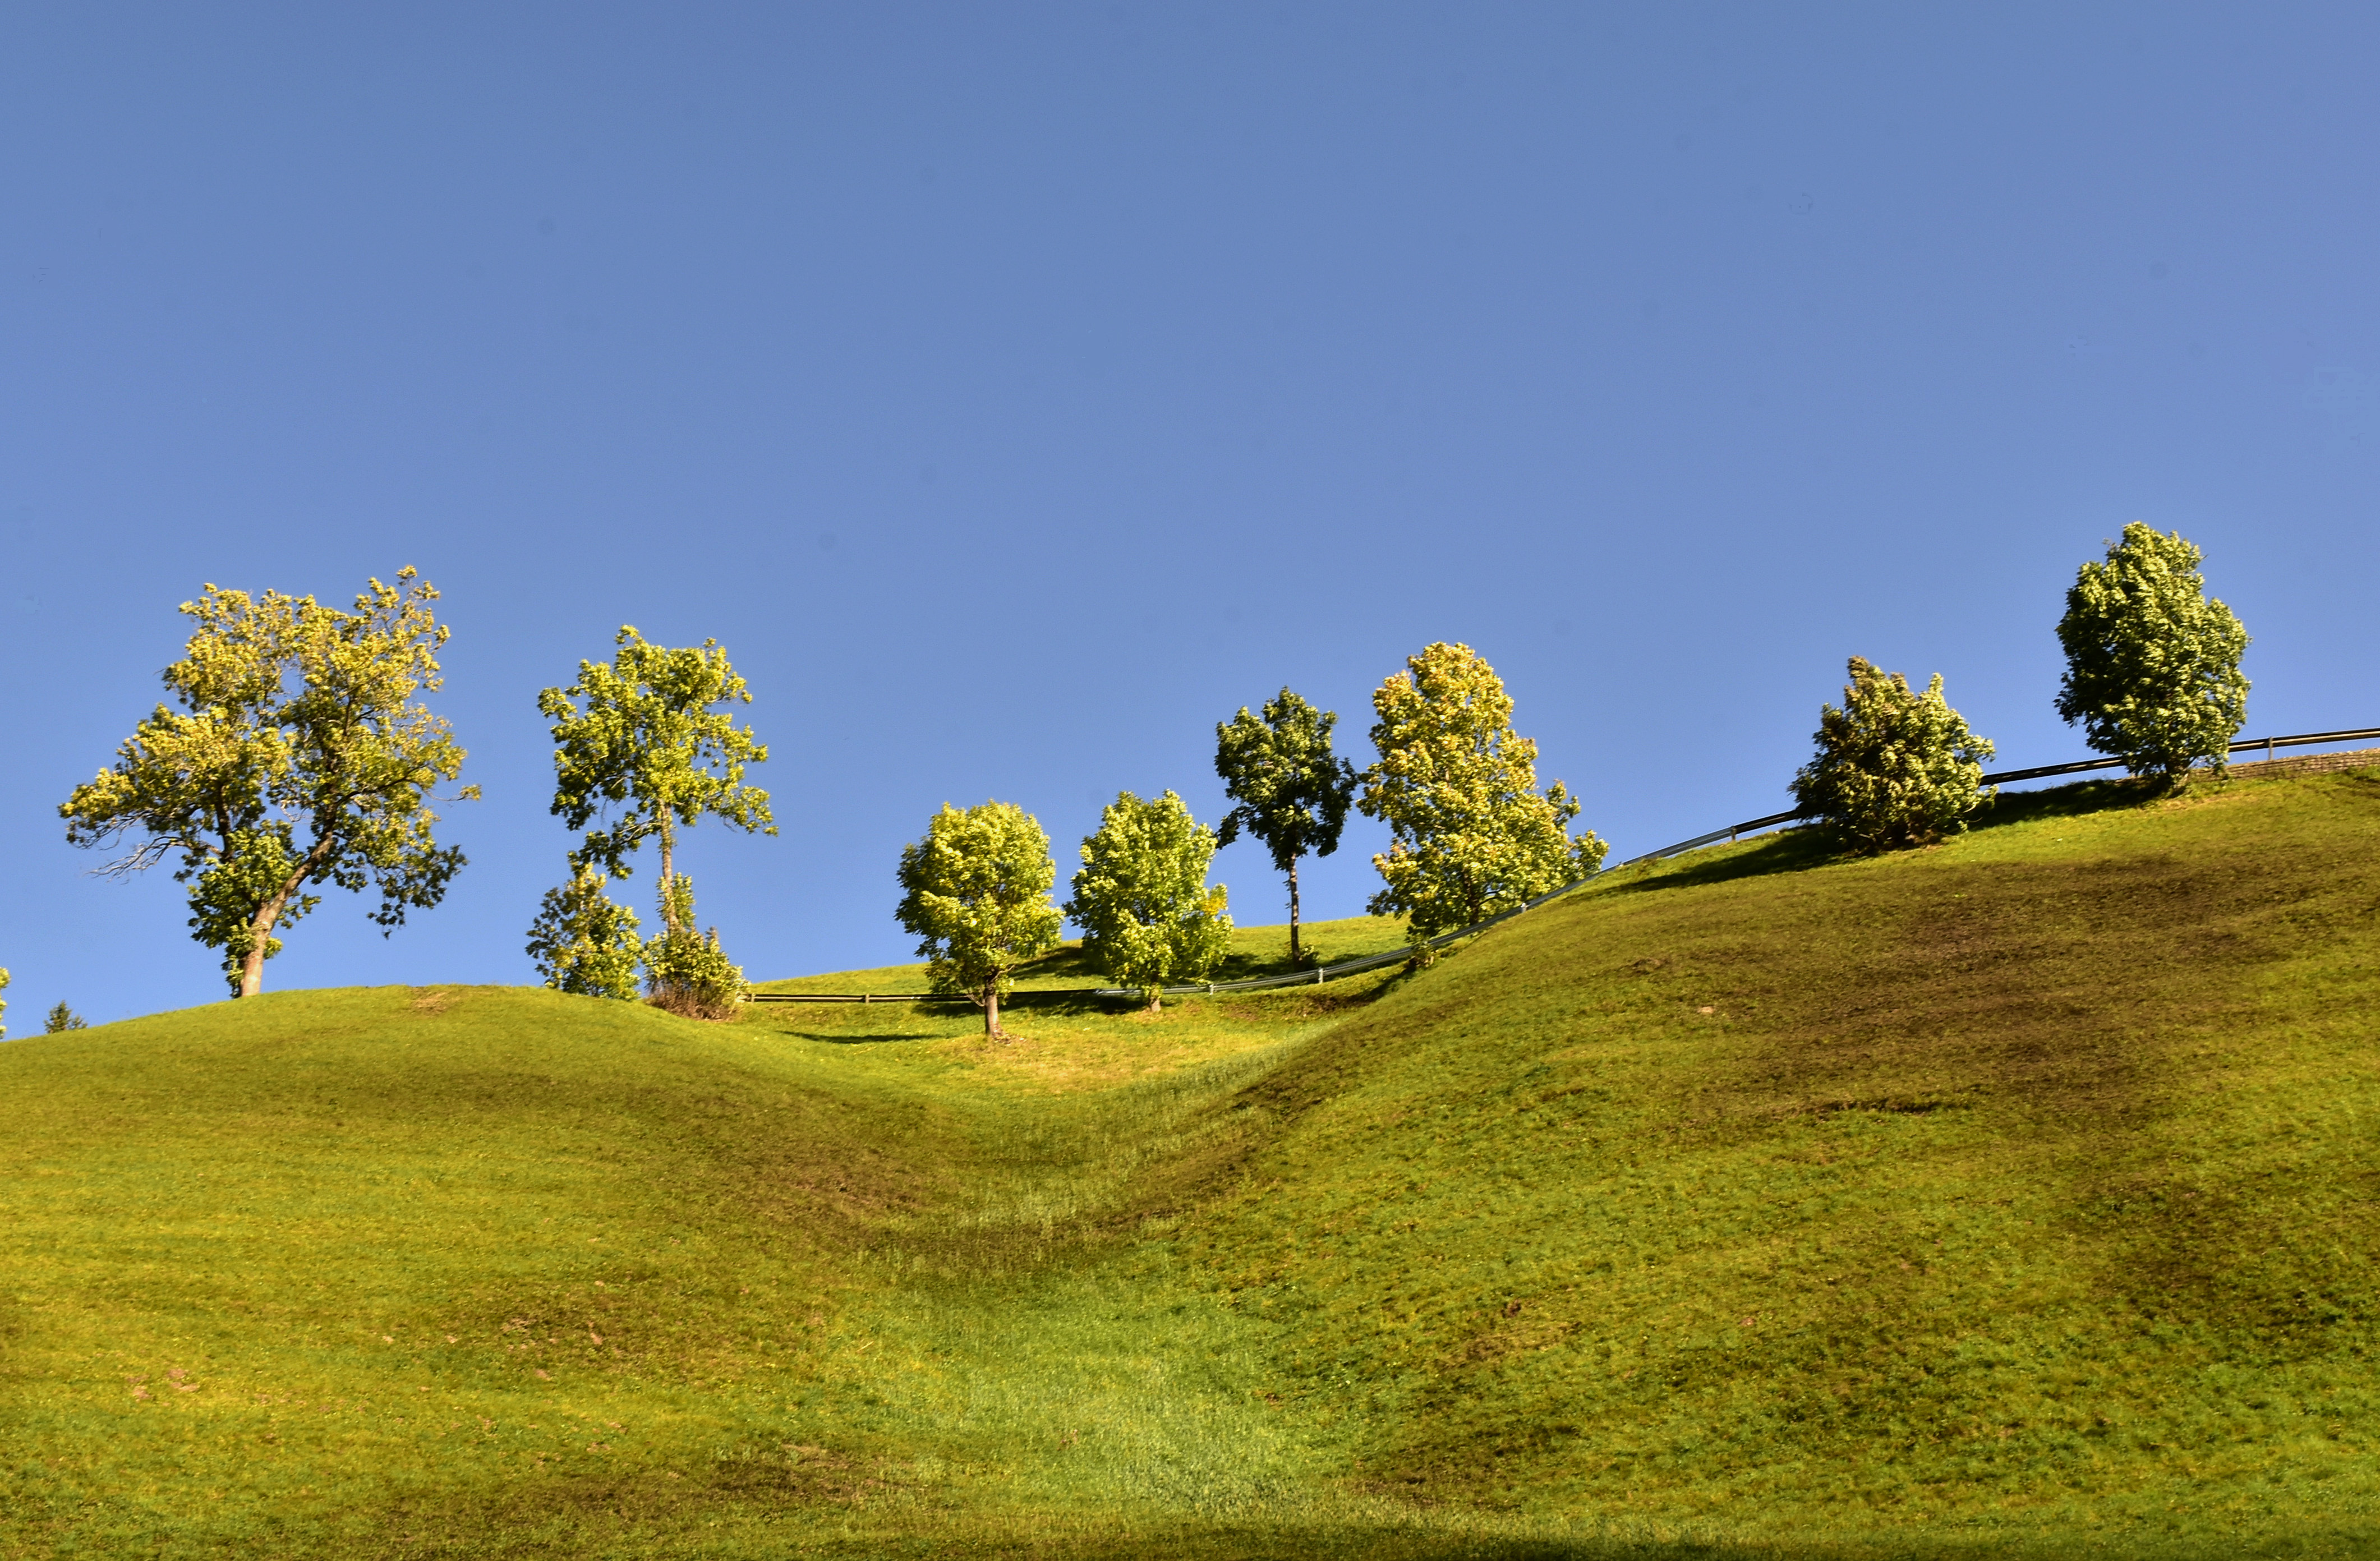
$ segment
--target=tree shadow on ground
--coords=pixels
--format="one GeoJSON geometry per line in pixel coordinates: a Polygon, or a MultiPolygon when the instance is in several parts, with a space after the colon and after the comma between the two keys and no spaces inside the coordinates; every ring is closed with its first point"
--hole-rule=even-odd
{"type": "MultiPolygon", "coordinates": [[[[1856,857],[1831,826],[1813,822],[1731,846],[1713,846],[1661,862],[1615,873],[1616,881],[1599,892],[1632,893],[1671,890],[1805,870],[1856,857]]],[[[2127,779],[2088,780],[2022,793],[2003,792],[1970,817],[1969,830],[1978,833],[1998,828],[2149,806],[2173,793],[2159,780],[2127,779]]]]}

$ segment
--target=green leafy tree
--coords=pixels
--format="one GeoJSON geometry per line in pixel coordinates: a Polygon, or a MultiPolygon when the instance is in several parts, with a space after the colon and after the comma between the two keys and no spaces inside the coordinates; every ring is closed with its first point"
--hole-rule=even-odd
{"type": "Polygon", "coordinates": [[[628,858],[650,838],[660,843],[663,934],[683,930],[675,920],[677,901],[667,889],[674,875],[675,832],[710,816],[744,831],[776,835],[767,793],[742,783],[747,766],[766,762],[769,754],[748,726],[739,730],[719,705],[752,702],[748,689],[714,639],[698,647],[671,648],[649,644],[633,626],[622,626],[610,665],[582,661],[574,685],[542,690],[539,708],[552,722],[558,785],[551,811],[574,830],[589,830],[572,863],[623,878],[631,875],[628,858]]]}
{"type": "Polygon", "coordinates": [[[1592,832],[1566,833],[1580,806],[1558,780],[1540,794],[1536,779],[1536,745],[1511,727],[1512,703],[1492,669],[1466,645],[1435,643],[1409,659],[1406,669],[1385,681],[1372,697],[1378,720],[1370,732],[1379,758],[1363,774],[1362,811],[1391,827],[1391,850],[1373,859],[1387,886],[1368,902],[1373,914],[1406,914],[1409,936],[1418,947],[1427,938],[1473,924],[1597,871],[1609,847],[1592,832]]]}
{"type": "Polygon", "coordinates": [[[200,599],[179,609],[198,624],[184,656],[163,673],[182,711],[161,705],[119,748],[117,761],[61,805],[69,843],[87,848],[127,842],[131,849],[100,871],[127,876],[178,854],[177,880],[188,883],[194,938],[225,952],[226,980],[237,997],[261,990],[263,962],[283,948],[276,932],[295,924],[320,903],[309,888],[325,882],[354,892],[377,886],[382,900],[371,918],[391,933],[410,911],[437,905],[465,856],[434,842],[433,787],[456,777],[466,754],[415,696],[442,686],[436,654],[449,635],[431,608],[438,594],[407,567],[391,586],[373,578],[349,611],[268,590],[260,597],[207,586],[200,599]]]}
{"type": "Polygon", "coordinates": [[[897,877],[905,892],[896,913],[902,926],[920,938],[917,953],[927,962],[933,991],[970,997],[984,1010],[987,1036],[1002,1038],[998,1001],[1012,989],[1014,968],[1057,946],[1062,917],[1049,897],[1056,874],[1046,834],[1034,817],[1010,804],[989,802],[962,811],[947,804],[930,819],[926,837],[903,848],[897,877]]]}
{"type": "MultiPolygon", "coordinates": [[[[0,969],[0,990],[6,990],[10,983],[10,974],[5,969],[0,969]]],[[[5,999],[0,999],[0,1015],[5,1015],[6,1005],[5,999]]],[[[0,1040],[5,1040],[6,1036],[5,1025],[0,1025],[0,1040]]]]}
{"type": "Polygon", "coordinates": [[[1224,886],[1208,886],[1207,875],[1218,841],[1214,832],[1197,824],[1177,794],[1171,791],[1146,802],[1127,790],[1103,810],[1100,827],[1079,848],[1084,867],[1072,877],[1073,896],[1064,912],[1085,929],[1084,950],[1119,984],[1142,989],[1152,1012],[1159,1010],[1165,983],[1200,980],[1226,957],[1232,926],[1224,886]]]}
{"type": "Polygon", "coordinates": [[[1979,787],[1984,764],[1995,755],[1994,744],[1973,734],[1961,716],[1947,704],[1938,673],[1921,696],[1900,673],[1886,673],[1862,658],[1851,658],[1844,706],[1823,705],[1815,758],[1793,778],[1792,793],[1804,812],[1830,822],[1860,851],[1869,853],[1933,842],[1946,831],[1962,831],[1967,816],[1992,796],[1979,787]]]}
{"type": "Polygon", "coordinates": [[[606,892],[607,877],[598,868],[578,866],[569,884],[546,892],[538,919],[529,929],[528,950],[547,986],[567,993],[626,1000],[637,997],[637,970],[644,950],[635,912],[611,900],[606,892]]]}
{"type": "Polygon", "coordinates": [[[2228,745],[2244,723],[2250,684],[2239,668],[2250,638],[2236,615],[2220,600],[2207,599],[2199,567],[2204,553],[2181,537],[2134,521],[2107,550],[2104,560],[2082,564],[2057,632],[2069,663],[2055,707],[2068,724],[2082,723],[2090,747],[2122,760],[2133,775],[2156,774],[2179,784],[2194,763],[2206,761],[2218,778],[2228,770],[2228,745]]]}
{"type": "Polygon", "coordinates": [[[650,999],[654,1005],[690,1018],[722,1021],[735,1017],[749,990],[742,971],[723,953],[716,928],[699,934],[695,927],[693,889],[690,877],[679,873],[661,885],[664,930],[645,943],[641,955],[648,974],[650,999]]]}
{"type": "Polygon", "coordinates": [[[1298,861],[1306,854],[1326,858],[1335,851],[1359,780],[1352,765],[1333,755],[1331,742],[1337,714],[1319,710],[1286,686],[1263,707],[1261,719],[1244,707],[1230,722],[1217,724],[1216,769],[1235,806],[1222,820],[1216,843],[1230,845],[1244,829],[1264,844],[1287,881],[1290,916],[1289,950],[1293,964],[1301,962],[1298,861]]]}
{"type": "Polygon", "coordinates": [[[73,1012],[68,1004],[61,999],[47,1014],[45,1020],[45,1034],[53,1035],[89,1028],[87,1021],[73,1012]]]}

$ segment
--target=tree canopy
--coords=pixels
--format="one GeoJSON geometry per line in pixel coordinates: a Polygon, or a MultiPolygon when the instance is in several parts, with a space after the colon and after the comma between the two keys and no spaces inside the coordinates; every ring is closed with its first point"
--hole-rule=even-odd
{"type": "Polygon", "coordinates": [[[1946,703],[1938,672],[1921,696],[1900,673],[1886,673],[1862,658],[1852,657],[1842,708],[1823,704],[1815,758],[1793,778],[1792,792],[1803,809],[1834,824],[1857,850],[1869,853],[1928,843],[1947,831],[1964,830],[1966,816],[1990,797],[1979,787],[1983,763],[1995,756],[1995,744],[1972,733],[1961,717],[1946,703]]]}
{"type": "Polygon", "coordinates": [[[970,997],[984,1010],[987,1036],[1000,1037],[999,1000],[1012,989],[1014,968],[1057,946],[1063,917],[1049,897],[1057,874],[1046,834],[1034,817],[1013,805],[991,801],[964,810],[946,805],[930,818],[926,837],[903,848],[897,877],[905,893],[896,912],[901,926],[919,938],[917,955],[927,962],[933,991],[970,997]]]}
{"type": "Polygon", "coordinates": [[[1244,829],[1267,847],[1276,869],[1285,875],[1289,894],[1291,961],[1301,959],[1298,862],[1304,855],[1329,856],[1336,850],[1359,779],[1352,765],[1331,752],[1336,712],[1319,710],[1285,685],[1276,698],[1264,704],[1260,719],[1243,707],[1231,721],[1218,724],[1215,768],[1235,806],[1222,819],[1216,844],[1228,846],[1244,829]]]}
{"type": "Polygon", "coordinates": [[[2181,537],[2133,521],[2101,560],[2082,564],[2057,632],[2069,661],[2055,708],[2069,724],[2082,723],[2090,747],[2123,760],[2129,772],[2181,780],[2195,762],[2205,761],[2219,777],[2228,768],[2228,745],[2244,723],[2250,684],[2239,668],[2250,636],[2224,602],[2205,597],[2201,550],[2181,537]]]}
{"type": "Polygon", "coordinates": [[[207,585],[200,599],[179,609],[197,623],[184,657],[162,674],[181,712],[161,704],[119,748],[116,761],[61,805],[69,843],[85,848],[130,844],[101,871],[123,876],[178,855],[177,881],[187,882],[193,938],[225,952],[226,980],[237,997],[261,991],[263,962],[283,948],[276,931],[294,925],[320,903],[309,887],[326,882],[354,892],[376,886],[382,900],[371,918],[391,932],[413,911],[437,905],[465,856],[434,841],[433,787],[456,778],[465,756],[445,722],[414,697],[442,686],[436,654],[449,636],[431,608],[438,593],[407,566],[391,586],[373,578],[348,611],[268,589],[259,597],[207,585]]]}
{"type": "MultiPolygon", "coordinates": [[[[571,860],[617,877],[630,877],[629,856],[648,839],[659,839],[662,884],[674,877],[675,830],[711,816],[739,829],[776,835],[767,792],[744,784],[745,768],[769,758],[751,728],[736,729],[732,715],[711,707],[752,700],[747,688],[715,639],[696,647],[674,648],[651,645],[632,626],[623,626],[615,636],[616,653],[610,665],[581,660],[575,684],[540,692],[538,707],[552,724],[557,785],[551,811],[574,830],[589,830],[571,860]]],[[[664,889],[662,903],[666,931],[677,931],[673,901],[664,889]]]]}
{"type": "Polygon", "coordinates": [[[1214,832],[1196,823],[1180,797],[1170,790],[1147,802],[1126,790],[1102,810],[1100,828],[1080,846],[1083,866],[1072,879],[1073,896],[1064,912],[1085,929],[1084,949],[1118,985],[1140,988],[1153,1010],[1160,1006],[1163,986],[1172,981],[1193,982],[1208,974],[1228,953],[1232,923],[1227,912],[1228,890],[1205,881],[1218,841],[1214,832]]]}
{"type": "Polygon", "coordinates": [[[1608,848],[1591,830],[1572,838],[1565,830],[1580,806],[1558,780],[1540,795],[1536,780],[1536,745],[1512,729],[1512,702],[1491,667],[1466,645],[1436,643],[1408,659],[1406,669],[1385,681],[1372,697],[1378,720],[1370,733],[1379,757],[1364,774],[1360,810],[1391,826],[1391,850],[1373,859],[1387,886],[1368,902],[1372,914],[1405,914],[1415,942],[1484,919],[1597,870],[1608,848]]]}

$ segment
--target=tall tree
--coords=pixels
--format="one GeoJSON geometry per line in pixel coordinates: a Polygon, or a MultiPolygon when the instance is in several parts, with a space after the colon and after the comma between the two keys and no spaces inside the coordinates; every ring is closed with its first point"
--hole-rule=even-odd
{"type": "Polygon", "coordinates": [[[1207,875],[1218,841],[1214,832],[1196,823],[1179,796],[1170,790],[1147,802],[1126,790],[1103,809],[1100,828],[1080,846],[1083,868],[1072,877],[1073,897],[1064,912],[1085,929],[1085,950],[1119,984],[1141,988],[1153,1013],[1160,1007],[1162,986],[1170,980],[1196,981],[1209,973],[1229,951],[1231,927],[1225,886],[1208,886],[1207,875]]]}
{"type": "Polygon", "coordinates": [[[1277,697],[1264,704],[1260,720],[1244,706],[1231,721],[1218,724],[1215,768],[1235,806],[1222,820],[1216,843],[1228,846],[1244,829],[1266,846],[1277,870],[1286,875],[1289,896],[1291,962],[1301,962],[1298,861],[1308,853],[1324,858],[1335,852],[1359,779],[1352,765],[1331,752],[1336,712],[1319,710],[1285,686],[1277,697]]]}
{"type": "Polygon", "coordinates": [[[2134,521],[2099,561],[2082,564],[2057,632],[2069,661],[2055,708],[2068,724],[2082,723],[2091,747],[2124,760],[2130,773],[2181,781],[2194,762],[2207,761],[2219,778],[2227,769],[2228,744],[2244,722],[2250,684],[2239,668],[2250,636],[2224,602],[2205,597],[2201,550],[2176,533],[2166,534],[2134,521]]]}
{"type": "Polygon", "coordinates": [[[1938,672],[1921,696],[1900,673],[1887,673],[1861,658],[1852,657],[1842,708],[1823,704],[1815,757],[1793,778],[1792,793],[1805,812],[1828,819],[1861,852],[1870,853],[1931,842],[1946,831],[1964,830],[1964,818],[1991,795],[1981,788],[1982,765],[1996,753],[1993,743],[1975,736],[1944,697],[1938,672]]]}
{"type": "Polygon", "coordinates": [[[606,827],[589,829],[571,862],[619,877],[631,876],[627,858],[650,838],[659,841],[664,935],[680,932],[676,898],[671,894],[676,830],[711,816],[739,829],[776,835],[767,793],[742,783],[747,766],[765,762],[769,753],[747,726],[740,730],[718,705],[752,702],[748,689],[714,639],[698,647],[672,648],[649,644],[633,626],[623,626],[615,637],[616,654],[609,665],[581,660],[575,684],[540,692],[539,708],[552,722],[558,785],[551,811],[577,831],[601,819],[606,827]]]}
{"type": "Polygon", "coordinates": [[[1565,830],[1580,806],[1559,780],[1539,794],[1535,775],[1536,745],[1512,729],[1512,703],[1492,668],[1465,645],[1435,643],[1408,659],[1406,670],[1384,681],[1372,698],[1378,720],[1370,732],[1379,757],[1364,774],[1360,810],[1390,824],[1393,837],[1390,852],[1373,858],[1387,886],[1368,903],[1373,914],[1405,913],[1415,943],[1472,924],[1597,871],[1608,848],[1591,830],[1572,838],[1565,830]]]}
{"type": "Polygon", "coordinates": [[[161,705],[119,748],[115,764],[76,790],[61,809],[70,844],[89,848],[129,841],[129,851],[100,870],[114,877],[141,871],[178,853],[196,940],[225,951],[226,981],[240,998],[261,991],[263,962],[283,948],[275,931],[296,924],[320,902],[307,889],[326,881],[353,892],[375,885],[382,900],[371,918],[391,933],[411,910],[437,905],[465,856],[433,841],[432,788],[457,776],[465,756],[445,722],[414,697],[442,686],[436,654],[450,632],[433,620],[436,591],[407,566],[391,586],[373,578],[349,611],[268,590],[259,597],[207,585],[200,599],[179,610],[197,623],[185,657],[162,674],[184,714],[161,705]]]}
{"type": "Polygon", "coordinates": [[[896,911],[901,926],[920,938],[917,953],[929,963],[929,979],[935,992],[969,996],[984,1010],[987,1037],[1003,1039],[998,1003],[1012,989],[1014,968],[1057,946],[1062,917],[1049,897],[1056,875],[1047,836],[1034,817],[1012,805],[990,802],[963,810],[946,804],[930,820],[926,837],[903,848],[897,875],[905,894],[896,911]]]}

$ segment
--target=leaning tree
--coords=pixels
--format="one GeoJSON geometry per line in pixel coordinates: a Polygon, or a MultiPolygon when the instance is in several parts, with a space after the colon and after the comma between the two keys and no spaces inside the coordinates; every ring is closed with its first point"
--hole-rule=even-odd
{"type": "Polygon", "coordinates": [[[433,841],[435,786],[456,778],[466,754],[416,696],[442,686],[437,654],[450,632],[434,621],[435,590],[407,566],[391,585],[373,578],[349,611],[268,589],[259,597],[207,585],[200,599],[179,609],[197,624],[184,656],[162,674],[180,710],[161,704],[119,747],[116,761],[60,805],[71,845],[130,848],[99,870],[122,877],[178,857],[176,879],[187,883],[193,938],[224,953],[227,983],[238,998],[261,990],[263,962],[283,948],[279,936],[320,903],[310,888],[326,882],[352,892],[377,887],[382,900],[371,918],[390,933],[414,910],[436,906],[466,858],[433,841]]]}

